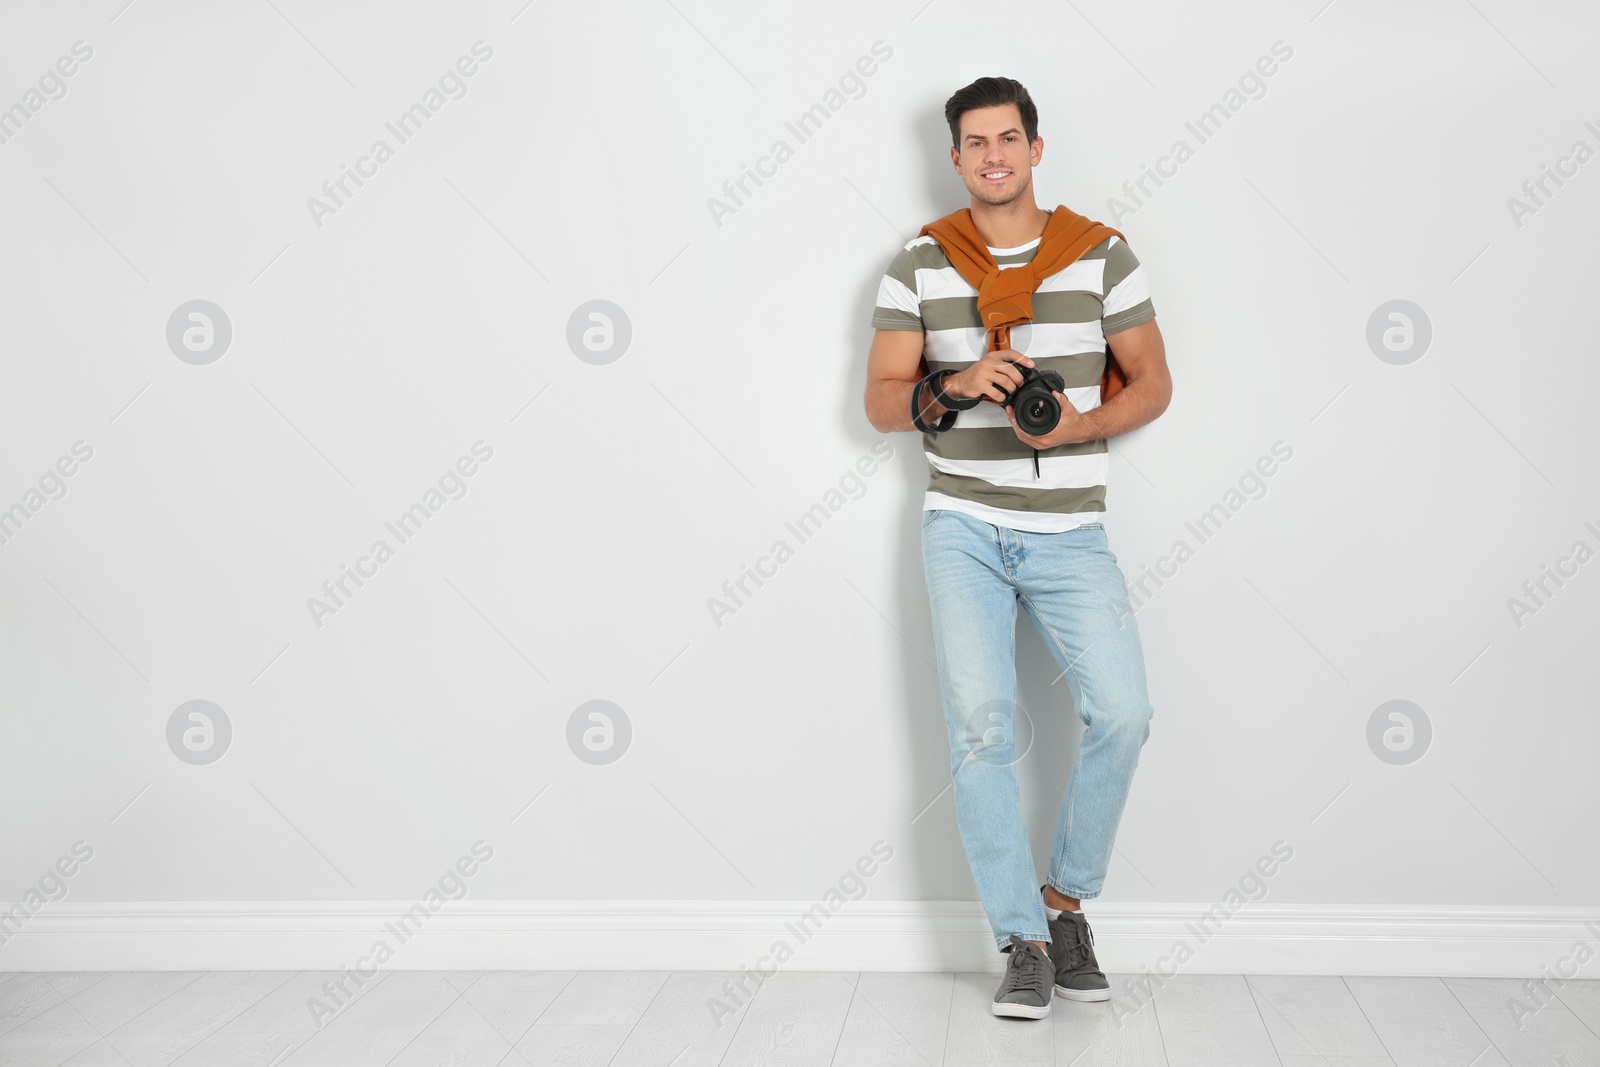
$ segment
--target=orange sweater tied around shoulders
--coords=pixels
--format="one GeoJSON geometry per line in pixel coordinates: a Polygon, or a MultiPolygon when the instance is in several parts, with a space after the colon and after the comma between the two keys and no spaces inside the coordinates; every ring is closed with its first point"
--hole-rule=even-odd
{"type": "MultiPolygon", "coordinates": [[[[1043,279],[1065,268],[1112,235],[1127,240],[1118,230],[1059,206],[1051,212],[1034,258],[1025,264],[1000,268],[978,231],[967,207],[924,225],[918,236],[933,236],[959,274],[978,291],[977,306],[983,327],[988,332],[990,352],[1009,347],[1009,328],[1033,320],[1032,296],[1043,279]]],[[[1101,403],[1125,386],[1127,378],[1107,346],[1105,367],[1101,382],[1101,403]]]]}

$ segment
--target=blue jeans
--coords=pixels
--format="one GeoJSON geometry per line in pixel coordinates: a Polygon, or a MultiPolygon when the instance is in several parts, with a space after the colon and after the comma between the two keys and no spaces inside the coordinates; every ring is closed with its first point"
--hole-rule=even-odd
{"type": "Polygon", "coordinates": [[[949,734],[956,818],[969,864],[998,948],[1005,949],[1013,932],[1025,940],[1049,941],[1039,881],[1022,816],[1016,770],[1016,710],[1015,633],[1016,606],[1019,600],[1069,680],[1077,715],[1086,726],[1061,807],[1047,882],[1065,895],[1084,900],[1100,895],[1117,828],[1154,709],[1148,699],[1142,650],[1123,576],[1100,523],[1090,523],[1062,533],[1034,533],[997,526],[955,510],[933,509],[924,512],[921,537],[943,705],[949,734]]]}

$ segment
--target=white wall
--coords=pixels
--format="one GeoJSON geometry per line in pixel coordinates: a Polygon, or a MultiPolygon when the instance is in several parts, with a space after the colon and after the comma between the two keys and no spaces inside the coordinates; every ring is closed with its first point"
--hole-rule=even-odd
{"type": "MultiPolygon", "coordinates": [[[[879,839],[895,851],[869,881],[873,903],[975,898],[956,828],[916,524],[927,473],[916,434],[876,434],[861,408],[869,314],[881,272],[900,243],[968,198],[948,166],[943,100],[974,77],[1005,73],[1026,83],[1042,111],[1037,197],[1118,225],[1147,267],[1176,387],[1166,415],[1113,443],[1107,534],[1130,579],[1187,540],[1197,551],[1139,611],[1156,713],[1101,904],[1210,905],[1276,840],[1293,846],[1266,900],[1315,912],[1353,905],[1588,908],[1600,901],[1594,707],[1599,561],[1589,561],[1519,626],[1507,602],[1579,542],[1600,550],[1590,318],[1600,161],[1588,161],[1535,211],[1514,219],[1507,200],[1580,141],[1600,151],[1594,8],[1576,3],[1106,4],[717,5],[700,0],[584,5],[110,3],[8,6],[0,38],[0,107],[16,103],[79,40],[94,52],[0,149],[5,313],[0,508],[19,504],[80,440],[92,453],[1,547],[5,829],[0,899],[19,901],[78,840],[94,849],[36,921],[93,903],[413,901],[479,839],[495,851],[468,881],[470,901],[814,901],[879,839]],[[1415,702],[1432,726],[1425,757],[1397,767],[1368,747],[1368,720],[1391,699],[1415,702]],[[1433,336],[1423,358],[1395,366],[1368,347],[1368,318],[1397,298],[1423,308],[1433,336]],[[623,708],[632,730],[622,759],[596,767],[568,747],[569,718],[595,698],[623,708]],[[233,731],[222,759],[192,766],[168,745],[169,720],[188,700],[214,701],[233,731]],[[221,359],[194,366],[168,346],[168,319],[196,298],[222,308],[233,335],[221,359]],[[568,344],[569,318],[592,299],[622,308],[632,340],[614,363],[583,362],[568,344]],[[384,129],[480,39],[493,53],[407,144],[384,129]],[[804,545],[784,528],[885,440],[894,457],[804,545]],[[384,529],[481,440],[493,454],[405,545],[384,529]],[[1281,440],[1293,454],[1206,544],[1185,529],[1281,440]],[[1205,144],[1185,129],[1280,40],[1293,53],[1205,144]],[[785,129],[878,42],[892,54],[805,144],[785,129]],[[795,556],[719,627],[706,602],[782,537],[795,556]],[[381,537],[396,555],[320,626],[306,604],[381,537]],[[396,151],[337,211],[315,220],[306,202],[381,137],[396,151]],[[732,214],[715,220],[707,202],[783,138],[794,154],[732,214]],[[1182,137],[1194,156],[1130,214],[1107,202],[1182,137]]],[[[1041,866],[1080,727],[1026,618],[1018,628],[1022,697],[1040,732],[1022,776],[1041,866]]]]}

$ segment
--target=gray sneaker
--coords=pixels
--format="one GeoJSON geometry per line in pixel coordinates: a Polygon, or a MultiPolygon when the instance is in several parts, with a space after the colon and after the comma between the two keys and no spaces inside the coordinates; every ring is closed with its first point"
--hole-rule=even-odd
{"type": "Polygon", "coordinates": [[[1082,912],[1062,910],[1059,918],[1048,920],[1049,956],[1054,969],[1054,988],[1057,995],[1076,1001],[1104,1001],[1110,999],[1109,983],[1100,969],[1093,950],[1093,934],[1082,912]]]}
{"type": "Polygon", "coordinates": [[[1053,972],[1049,957],[1035,944],[1012,934],[1005,973],[991,1007],[994,1015],[1035,1019],[1047,1017],[1051,1009],[1053,972]]]}

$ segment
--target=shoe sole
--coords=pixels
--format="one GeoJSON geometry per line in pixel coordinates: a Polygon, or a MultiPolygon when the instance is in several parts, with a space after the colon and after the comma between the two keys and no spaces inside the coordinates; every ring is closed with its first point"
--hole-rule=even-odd
{"type": "Polygon", "coordinates": [[[1097,1002],[1109,1000],[1111,995],[1109,988],[1105,989],[1076,990],[1058,985],[1054,986],[1055,995],[1070,1000],[1080,1002],[1097,1002]]]}
{"type": "Polygon", "coordinates": [[[1050,1012],[1050,1004],[1038,1007],[1012,1003],[991,1003],[992,1013],[996,1016],[1038,1019],[1047,1017],[1050,1012]]]}

